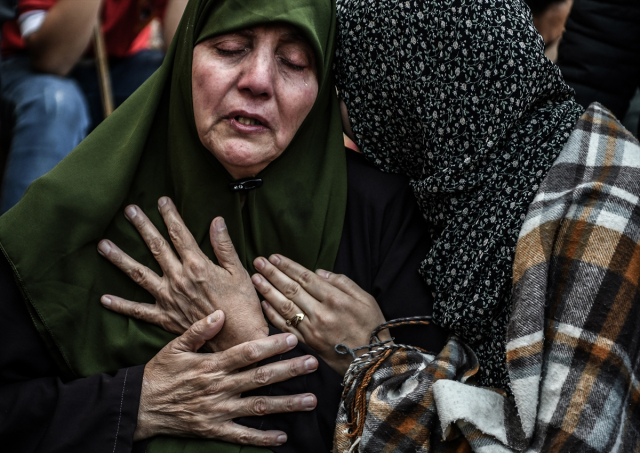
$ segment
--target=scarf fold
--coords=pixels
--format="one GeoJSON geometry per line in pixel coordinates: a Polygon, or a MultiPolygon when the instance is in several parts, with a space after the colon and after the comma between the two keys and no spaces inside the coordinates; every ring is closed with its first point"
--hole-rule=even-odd
{"type": "MultiPolygon", "coordinates": [[[[333,268],[341,236],[346,204],[346,165],[342,142],[342,129],[331,69],[334,48],[335,8],[331,0],[282,0],[266,3],[255,0],[190,0],[162,67],[51,172],[34,182],[19,203],[0,219],[0,246],[11,264],[35,326],[67,377],[80,377],[145,363],[175,336],[157,327],[107,311],[98,303],[101,295],[110,292],[131,300],[153,303],[152,297],[96,252],[98,240],[108,238],[141,263],[160,273],[159,266],[133,226],[123,217],[125,205],[137,203],[168,241],[168,235],[156,205],[160,196],[171,196],[186,224],[207,256],[216,260],[207,233],[213,217],[223,216],[242,262],[250,273],[254,257],[279,252],[310,268],[333,268]],[[227,190],[231,177],[200,142],[195,128],[191,87],[192,50],[196,43],[219,34],[276,21],[296,26],[314,49],[318,70],[319,93],[314,106],[285,152],[260,173],[264,186],[249,192],[243,210],[239,194],[227,190]]],[[[153,441],[150,451],[211,451],[212,445],[220,447],[223,443],[178,439],[153,441]]]]}

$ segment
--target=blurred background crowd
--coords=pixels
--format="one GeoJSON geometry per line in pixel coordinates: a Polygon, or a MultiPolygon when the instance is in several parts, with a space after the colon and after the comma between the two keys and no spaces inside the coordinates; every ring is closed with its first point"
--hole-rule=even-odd
{"type": "MultiPolygon", "coordinates": [[[[166,46],[171,40],[188,0],[0,0],[1,50],[0,73],[0,211],[4,213],[17,202],[32,181],[50,170],[108,115],[143,83],[161,64],[166,46]]],[[[612,111],[634,135],[638,136],[640,111],[640,1],[633,0],[525,0],[531,9],[535,26],[543,38],[547,57],[558,64],[568,84],[575,89],[578,102],[586,107],[593,102],[600,102],[612,111]]]]}

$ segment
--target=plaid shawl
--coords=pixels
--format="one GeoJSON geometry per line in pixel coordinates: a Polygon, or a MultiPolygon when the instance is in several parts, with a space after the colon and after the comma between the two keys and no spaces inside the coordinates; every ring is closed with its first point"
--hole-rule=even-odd
{"type": "Polygon", "coordinates": [[[479,365],[472,351],[454,336],[436,357],[403,345],[383,346],[354,361],[347,374],[335,432],[334,453],[359,452],[587,452],[640,452],[640,224],[640,143],[600,104],[592,104],[580,119],[563,150],[546,177],[530,207],[520,234],[513,269],[512,313],[507,334],[507,365],[512,385],[513,398],[493,390],[472,385],[479,365]]]}

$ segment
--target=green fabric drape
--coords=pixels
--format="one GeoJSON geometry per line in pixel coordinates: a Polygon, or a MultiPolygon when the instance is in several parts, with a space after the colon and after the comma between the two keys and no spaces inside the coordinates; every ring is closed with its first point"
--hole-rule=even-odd
{"type": "MultiPolygon", "coordinates": [[[[202,249],[211,259],[215,259],[208,234],[211,219],[222,214],[244,266],[253,273],[252,258],[277,252],[288,256],[311,269],[333,267],[341,235],[346,203],[346,166],[343,148],[340,116],[331,73],[335,27],[335,7],[331,0],[279,0],[271,3],[258,0],[190,0],[162,67],[65,159],[49,173],[32,184],[21,201],[0,219],[0,244],[15,273],[35,326],[66,375],[80,377],[148,362],[174,336],[154,326],[107,311],[98,303],[101,295],[108,292],[133,300],[152,303],[154,299],[96,252],[97,242],[107,237],[136,259],[160,273],[159,267],[132,225],[124,219],[123,208],[130,203],[139,205],[168,240],[156,203],[160,196],[170,196],[202,249]],[[197,41],[219,34],[274,21],[295,25],[309,41],[317,58],[319,91],[315,104],[286,151],[260,174],[265,183],[259,189],[249,192],[243,210],[238,195],[227,190],[231,177],[199,141],[194,122],[191,88],[192,49],[197,41]]],[[[214,442],[179,439],[156,439],[149,451],[239,451],[240,447],[214,442]]]]}

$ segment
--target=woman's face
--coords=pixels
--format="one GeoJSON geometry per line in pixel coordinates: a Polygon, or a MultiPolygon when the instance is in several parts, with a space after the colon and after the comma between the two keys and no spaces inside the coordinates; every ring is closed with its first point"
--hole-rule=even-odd
{"type": "Polygon", "coordinates": [[[312,49],[294,27],[279,24],[255,27],[215,37],[201,43],[194,47],[192,75],[193,105],[197,130],[201,142],[221,163],[235,179],[254,176],[280,155],[289,144],[315,102],[318,90],[317,73],[312,49]]]}

